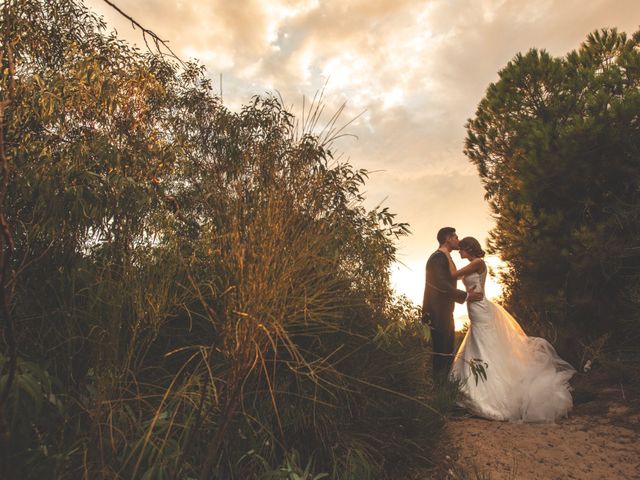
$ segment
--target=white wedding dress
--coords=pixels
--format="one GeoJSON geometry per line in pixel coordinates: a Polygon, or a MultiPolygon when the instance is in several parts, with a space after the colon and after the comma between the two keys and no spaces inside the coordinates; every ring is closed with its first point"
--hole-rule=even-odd
{"type": "MultiPolygon", "coordinates": [[[[476,302],[468,302],[469,329],[455,357],[450,376],[460,381],[463,397],[460,404],[478,416],[496,420],[535,422],[552,422],[567,415],[572,406],[571,389],[568,382],[575,372],[573,367],[559,357],[550,343],[542,338],[528,337],[514,318],[500,306],[485,298],[476,302]],[[486,379],[479,375],[476,381],[471,365],[475,362],[485,366],[486,379]]],[[[476,291],[483,292],[487,273],[472,273],[462,279],[468,291],[474,285],[476,291]]]]}

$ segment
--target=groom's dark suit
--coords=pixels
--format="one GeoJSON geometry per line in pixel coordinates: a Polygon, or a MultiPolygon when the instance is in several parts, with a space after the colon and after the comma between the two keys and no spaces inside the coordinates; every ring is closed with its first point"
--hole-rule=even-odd
{"type": "Polygon", "coordinates": [[[433,374],[442,377],[448,374],[453,358],[454,341],[455,331],[453,314],[454,308],[454,302],[464,303],[467,295],[465,291],[456,289],[456,280],[451,276],[447,256],[439,250],[429,257],[426,267],[426,281],[423,302],[423,321],[430,323],[433,352],[433,374]]]}

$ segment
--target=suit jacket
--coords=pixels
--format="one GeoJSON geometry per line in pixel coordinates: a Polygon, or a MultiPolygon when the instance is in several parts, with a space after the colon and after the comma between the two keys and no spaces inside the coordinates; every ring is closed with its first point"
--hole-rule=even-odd
{"type": "Polygon", "coordinates": [[[423,321],[430,318],[431,326],[435,328],[452,328],[454,306],[454,302],[464,303],[467,293],[456,288],[457,280],[451,276],[447,256],[442,252],[438,250],[429,257],[426,266],[426,278],[424,295],[423,300],[423,321]]]}

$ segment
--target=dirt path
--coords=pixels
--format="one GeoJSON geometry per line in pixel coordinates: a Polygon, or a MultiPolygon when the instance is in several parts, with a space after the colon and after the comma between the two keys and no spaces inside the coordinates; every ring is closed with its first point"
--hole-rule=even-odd
{"type": "Polygon", "coordinates": [[[451,454],[447,456],[434,478],[463,479],[493,479],[640,479],[640,415],[637,402],[626,400],[623,389],[610,388],[601,390],[598,396],[582,403],[577,403],[570,417],[556,424],[521,424],[488,421],[461,413],[454,415],[448,420],[445,433],[451,454]]]}
{"type": "Polygon", "coordinates": [[[474,418],[455,418],[449,422],[447,429],[457,453],[457,462],[467,472],[477,471],[495,480],[510,479],[623,479],[640,478],[640,441],[637,431],[618,425],[613,425],[606,419],[594,419],[590,417],[578,416],[555,425],[544,425],[497,423],[474,418]]]}

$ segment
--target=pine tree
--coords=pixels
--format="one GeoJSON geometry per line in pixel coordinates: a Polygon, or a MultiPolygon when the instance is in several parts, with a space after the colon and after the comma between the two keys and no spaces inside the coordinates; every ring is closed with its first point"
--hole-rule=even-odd
{"type": "Polygon", "coordinates": [[[468,121],[465,153],[478,168],[497,224],[490,234],[490,248],[507,262],[508,267],[502,278],[506,286],[505,302],[530,328],[539,319],[569,331],[600,335],[610,330],[623,334],[628,326],[637,326],[638,289],[640,273],[640,188],[640,31],[630,37],[613,29],[604,29],[590,34],[581,47],[562,58],[554,58],[547,52],[533,49],[525,54],[519,54],[499,72],[499,81],[490,85],[473,118],[468,121]]]}

